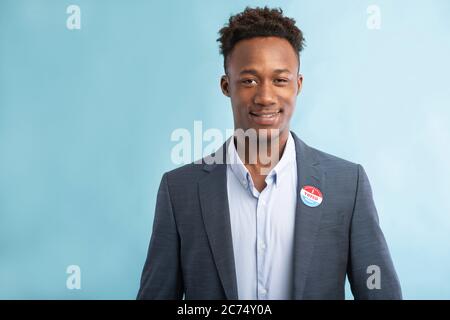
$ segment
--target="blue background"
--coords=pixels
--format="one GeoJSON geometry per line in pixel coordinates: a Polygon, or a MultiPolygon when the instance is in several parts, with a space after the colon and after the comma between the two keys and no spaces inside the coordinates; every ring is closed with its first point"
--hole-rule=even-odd
{"type": "Polygon", "coordinates": [[[291,127],[308,144],[364,166],[370,178],[382,225],[407,299],[450,299],[450,104],[449,76],[450,72],[450,2],[445,0],[423,1],[400,0],[358,1],[141,1],[36,1],[0,0],[0,299],[135,299],[150,236],[157,188],[163,172],[177,167],[171,160],[171,133],[178,128],[186,128],[192,132],[194,120],[203,120],[203,129],[218,128],[223,132],[233,127],[230,103],[219,89],[223,58],[218,54],[217,33],[231,14],[239,12],[247,5],[281,6],[287,15],[295,18],[308,42],[302,57],[303,89],[291,127]],[[66,9],[71,3],[81,7],[81,30],[68,30],[66,9]],[[73,263],[81,268],[81,290],[68,290],[66,268],[73,263]],[[377,4],[381,10],[381,30],[367,29],[367,6],[377,4]]]}

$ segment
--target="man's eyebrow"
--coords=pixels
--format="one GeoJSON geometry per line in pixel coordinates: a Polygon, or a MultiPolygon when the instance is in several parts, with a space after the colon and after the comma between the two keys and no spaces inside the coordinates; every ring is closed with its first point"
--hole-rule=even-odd
{"type": "Polygon", "coordinates": [[[239,75],[245,74],[249,73],[248,74],[256,75],[259,73],[254,69],[244,69],[240,71],[239,75]]]}
{"type": "MultiPolygon", "coordinates": [[[[258,72],[254,69],[244,69],[240,71],[239,75],[246,74],[258,75],[258,72]]],[[[285,68],[281,69],[276,69],[272,72],[277,74],[282,73],[290,73],[292,72],[288,69],[285,68]]]]}
{"type": "Polygon", "coordinates": [[[290,73],[292,72],[288,69],[284,68],[285,69],[278,69],[274,70],[274,73],[290,73]]]}

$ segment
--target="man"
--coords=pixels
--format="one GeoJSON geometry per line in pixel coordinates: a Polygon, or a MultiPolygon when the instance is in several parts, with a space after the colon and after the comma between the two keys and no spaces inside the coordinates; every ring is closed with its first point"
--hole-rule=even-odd
{"type": "Polygon", "coordinates": [[[385,240],[380,228],[369,182],[363,167],[309,147],[290,130],[289,123],[294,111],[297,97],[301,90],[303,78],[300,72],[300,53],[303,47],[303,34],[295,25],[295,20],[283,16],[282,10],[265,8],[250,8],[230,18],[229,24],[220,30],[221,51],[224,56],[225,75],[221,79],[221,89],[231,100],[236,132],[253,130],[258,134],[240,139],[238,135],[232,136],[216,153],[199,163],[190,164],[164,174],[158,194],[152,235],[138,295],[139,299],[185,299],[345,299],[345,279],[347,274],[355,299],[401,299],[401,290],[385,240]],[[269,151],[271,162],[264,161],[261,155],[262,143],[269,151]],[[225,163],[218,161],[211,162],[211,157],[226,159],[225,163]],[[256,149],[249,144],[258,141],[256,149]]]}

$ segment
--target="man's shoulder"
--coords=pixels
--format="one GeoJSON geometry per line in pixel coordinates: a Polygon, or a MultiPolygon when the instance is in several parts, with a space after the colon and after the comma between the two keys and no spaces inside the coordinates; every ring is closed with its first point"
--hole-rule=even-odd
{"type": "Polygon", "coordinates": [[[357,173],[360,165],[354,162],[340,157],[321,150],[317,148],[311,146],[307,144],[297,137],[298,141],[298,145],[301,149],[300,152],[305,152],[308,159],[312,159],[313,163],[318,164],[326,171],[330,174],[332,173],[347,174],[352,174],[357,173]]]}
{"type": "Polygon", "coordinates": [[[224,159],[225,151],[225,144],[224,144],[214,152],[202,158],[188,164],[183,165],[180,167],[173,169],[169,171],[164,174],[166,176],[169,183],[182,184],[192,184],[197,182],[210,172],[214,168],[219,165],[226,165],[225,158],[224,159]]]}
{"type": "Polygon", "coordinates": [[[312,152],[315,153],[316,157],[321,164],[325,166],[347,168],[354,168],[358,166],[358,164],[349,160],[340,157],[315,148],[314,147],[310,147],[312,152]]]}
{"type": "Polygon", "coordinates": [[[307,147],[310,156],[315,160],[313,162],[317,168],[326,175],[326,182],[335,186],[339,185],[342,192],[353,192],[357,185],[362,166],[356,163],[312,147],[307,147]]]}
{"type": "Polygon", "coordinates": [[[202,163],[193,162],[171,170],[166,172],[164,175],[166,176],[169,183],[184,184],[190,184],[195,182],[202,178],[207,173],[204,169],[205,165],[206,164],[202,163]]]}

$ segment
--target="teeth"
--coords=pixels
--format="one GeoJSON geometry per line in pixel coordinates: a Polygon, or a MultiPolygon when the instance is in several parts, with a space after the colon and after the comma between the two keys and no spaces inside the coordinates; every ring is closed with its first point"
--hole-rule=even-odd
{"type": "Polygon", "coordinates": [[[263,115],[259,115],[262,117],[269,118],[274,116],[277,114],[267,114],[263,115]]]}
{"type": "Polygon", "coordinates": [[[272,117],[276,116],[278,113],[277,111],[276,113],[266,114],[253,114],[259,117],[269,118],[272,117]]]}

